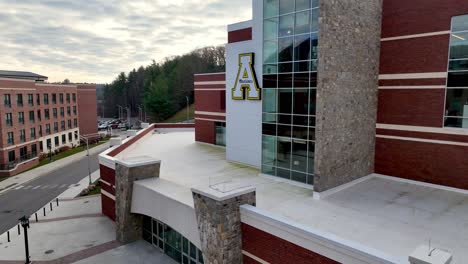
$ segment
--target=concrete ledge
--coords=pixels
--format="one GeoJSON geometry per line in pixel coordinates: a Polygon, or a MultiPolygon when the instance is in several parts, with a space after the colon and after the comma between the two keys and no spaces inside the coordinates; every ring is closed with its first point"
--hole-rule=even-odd
{"type": "Polygon", "coordinates": [[[243,195],[248,193],[255,192],[256,188],[252,186],[248,186],[250,187],[243,187],[234,189],[226,192],[222,192],[211,188],[210,187],[200,188],[193,188],[190,190],[194,193],[201,194],[199,195],[205,196],[217,201],[223,201],[239,196],[243,195]]]}
{"type": "Polygon", "coordinates": [[[137,156],[135,157],[125,158],[121,160],[116,159],[115,162],[119,164],[129,168],[142,166],[154,164],[159,164],[162,162],[160,161],[148,156],[137,156]]]}
{"type": "Polygon", "coordinates": [[[396,258],[385,254],[379,251],[341,238],[333,234],[321,231],[305,226],[299,224],[282,217],[277,216],[259,208],[248,205],[244,205],[240,207],[241,217],[241,222],[266,232],[311,251],[341,263],[352,264],[369,264],[367,263],[392,264],[396,263],[398,264],[409,263],[405,260],[396,258]]]}

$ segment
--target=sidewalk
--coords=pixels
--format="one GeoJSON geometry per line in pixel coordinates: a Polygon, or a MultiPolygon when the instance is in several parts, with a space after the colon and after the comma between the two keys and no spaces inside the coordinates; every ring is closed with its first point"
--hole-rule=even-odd
{"type": "MultiPolygon", "coordinates": [[[[173,264],[177,263],[145,241],[139,241],[126,245],[122,245],[115,240],[115,223],[101,214],[101,199],[99,194],[94,196],[82,197],[60,202],[58,207],[54,207],[53,211],[47,210],[47,217],[42,216],[42,211],[38,212],[39,222],[35,222],[34,216],[30,219],[31,223],[28,230],[30,254],[33,263],[50,264],[59,264],[76,263],[85,264],[104,263],[115,264],[138,263],[144,264],[148,263],[173,264]]],[[[0,264],[17,264],[24,263],[24,234],[18,235],[17,227],[10,229],[11,242],[7,242],[6,234],[0,234],[0,264]]],[[[72,195],[68,190],[69,194],[61,194],[62,198],[72,195]]]]}
{"type": "MultiPolygon", "coordinates": [[[[42,176],[54,170],[61,168],[74,162],[86,156],[86,151],[84,151],[74,155],[58,160],[46,165],[22,173],[11,177],[0,182],[0,194],[20,184],[23,184],[37,178],[42,176]]],[[[98,146],[90,149],[90,155],[98,154],[110,147],[108,142],[98,146]]]]}

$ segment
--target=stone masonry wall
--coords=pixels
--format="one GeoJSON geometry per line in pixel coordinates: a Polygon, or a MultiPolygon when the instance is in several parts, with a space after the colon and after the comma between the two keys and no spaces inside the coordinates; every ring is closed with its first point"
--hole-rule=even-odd
{"type": "Polygon", "coordinates": [[[193,193],[194,202],[204,261],[206,264],[242,264],[242,235],[240,215],[240,211],[239,207],[244,204],[255,205],[256,201],[255,191],[222,201],[215,200],[198,193],[193,193]]]}
{"type": "Polygon", "coordinates": [[[136,180],[141,180],[153,177],[159,177],[160,165],[159,161],[156,163],[130,167],[118,162],[116,164],[116,234],[118,242],[127,243],[135,241],[141,238],[142,232],[142,217],[143,216],[131,213],[131,206],[133,190],[133,185],[136,180]]]}
{"type": "Polygon", "coordinates": [[[320,192],[336,187],[367,175],[373,173],[378,83],[380,43],[382,0],[327,0],[320,1],[318,82],[317,93],[317,113],[315,169],[314,190],[320,192]]]}

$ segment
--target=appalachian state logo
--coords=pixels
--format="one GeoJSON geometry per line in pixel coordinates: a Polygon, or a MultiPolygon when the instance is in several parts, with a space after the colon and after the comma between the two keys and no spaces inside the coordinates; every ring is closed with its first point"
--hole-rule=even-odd
{"type": "Polygon", "coordinates": [[[234,86],[232,89],[232,100],[261,100],[261,90],[258,85],[257,78],[253,67],[254,63],[254,53],[247,53],[243,54],[239,54],[239,68],[234,86]]]}

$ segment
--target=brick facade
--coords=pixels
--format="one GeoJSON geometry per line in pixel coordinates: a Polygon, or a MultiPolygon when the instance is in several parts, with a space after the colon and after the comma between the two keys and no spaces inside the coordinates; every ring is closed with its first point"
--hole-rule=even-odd
{"type": "MultiPolygon", "coordinates": [[[[14,175],[37,164],[33,159],[43,153],[48,153],[47,140],[50,139],[52,151],[65,146],[71,147],[79,144],[79,139],[74,133],[80,133],[80,125],[96,127],[95,114],[91,122],[88,117],[80,117],[78,94],[79,85],[57,85],[26,80],[0,78],[0,113],[0,129],[1,133],[0,142],[0,158],[1,170],[0,175],[9,176],[14,175]],[[13,142],[8,142],[8,132],[13,132],[13,142]],[[9,152],[14,152],[14,162],[9,156],[9,152]],[[11,124],[6,121],[11,113],[11,124]],[[10,105],[6,101],[9,94],[10,105]],[[20,166],[13,166],[21,162],[20,166]],[[19,136],[24,132],[24,137],[19,136]],[[46,131],[49,125],[50,131],[46,131]],[[18,98],[22,98],[22,102],[18,98]],[[35,146],[35,154],[33,151],[35,146]]],[[[87,97],[86,101],[95,104],[96,99],[95,94],[87,97]]],[[[87,89],[92,89],[93,85],[87,85],[87,89]]],[[[91,106],[85,105],[86,109],[91,106]]]]}
{"type": "Polygon", "coordinates": [[[97,114],[96,85],[79,85],[77,89],[77,94],[79,117],[78,121],[80,129],[80,134],[84,136],[90,135],[94,135],[98,133],[97,122],[97,114]]]}
{"type": "Polygon", "coordinates": [[[195,141],[211,144],[215,144],[215,126],[216,122],[220,122],[224,123],[226,119],[225,115],[226,111],[226,94],[225,73],[219,73],[215,74],[198,74],[194,76],[195,84],[195,141]]]}
{"type": "MultiPolygon", "coordinates": [[[[339,263],[335,261],[311,251],[285,240],[246,224],[242,222],[242,244],[243,250],[257,257],[258,258],[271,264],[291,264],[295,263],[308,264],[335,264],[339,263]]],[[[259,263],[253,259],[243,254],[244,264],[259,263]]]]}

